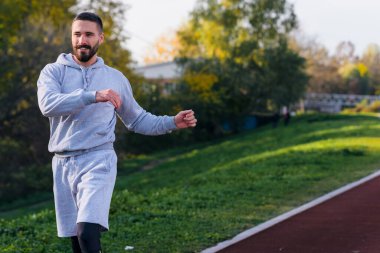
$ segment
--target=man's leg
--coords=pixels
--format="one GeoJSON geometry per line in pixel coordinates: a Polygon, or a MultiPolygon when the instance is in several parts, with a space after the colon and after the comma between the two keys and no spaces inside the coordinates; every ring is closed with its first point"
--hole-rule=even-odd
{"type": "Polygon", "coordinates": [[[72,236],[71,239],[73,253],[82,253],[79,243],[78,238],[77,236],[72,236]]]}
{"type": "Polygon", "coordinates": [[[78,240],[82,253],[97,253],[101,252],[100,233],[100,226],[99,224],[83,222],[79,222],[77,225],[78,240]]]}
{"type": "Polygon", "coordinates": [[[78,209],[78,216],[76,222],[76,233],[83,253],[99,253],[101,248],[100,245],[100,231],[108,231],[108,218],[111,199],[116,177],[116,168],[117,158],[114,150],[102,150],[87,153],[76,157],[76,164],[80,171],[78,174],[78,180],[74,180],[74,185],[76,201],[78,209]]]}

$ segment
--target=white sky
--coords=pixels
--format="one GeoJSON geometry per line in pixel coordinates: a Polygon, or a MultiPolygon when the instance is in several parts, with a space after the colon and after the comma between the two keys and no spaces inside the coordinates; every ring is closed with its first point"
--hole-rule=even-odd
{"type": "MultiPolygon", "coordinates": [[[[324,45],[332,52],[339,42],[348,40],[354,43],[357,53],[361,54],[367,45],[371,43],[375,43],[380,44],[380,30],[377,25],[380,24],[380,1],[376,0],[290,0],[288,1],[295,4],[295,11],[302,30],[307,36],[316,37],[318,41],[324,45]]],[[[126,29],[130,37],[127,43],[127,47],[131,50],[133,59],[142,64],[144,55],[151,44],[161,35],[171,30],[174,30],[187,20],[189,12],[195,7],[196,0],[123,0],[131,6],[127,13],[126,29]]]]}
{"type": "Polygon", "coordinates": [[[291,0],[295,7],[295,11],[301,28],[306,35],[315,36],[317,40],[327,47],[331,52],[335,49],[339,42],[348,40],[354,43],[357,54],[361,54],[370,43],[380,44],[380,30],[378,26],[380,23],[380,1],[376,0],[291,0]]]}
{"type": "Polygon", "coordinates": [[[189,12],[195,7],[196,0],[123,0],[131,7],[127,12],[126,29],[130,38],[127,43],[127,47],[131,50],[133,59],[142,64],[146,52],[158,37],[168,31],[175,30],[184,22],[189,18],[189,12]]]}

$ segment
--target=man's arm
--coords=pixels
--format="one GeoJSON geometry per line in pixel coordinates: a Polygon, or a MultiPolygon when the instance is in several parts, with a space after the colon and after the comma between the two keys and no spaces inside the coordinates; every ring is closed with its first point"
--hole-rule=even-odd
{"type": "Polygon", "coordinates": [[[145,111],[135,100],[133,96],[131,86],[126,78],[126,85],[121,92],[120,96],[122,101],[122,104],[116,111],[123,122],[129,130],[138,133],[146,135],[159,135],[169,133],[173,130],[180,128],[194,127],[196,124],[196,120],[194,116],[194,112],[190,110],[181,112],[175,116],[157,116],[145,111]]]}
{"type": "Polygon", "coordinates": [[[72,92],[67,94],[61,93],[61,87],[58,80],[59,76],[59,69],[53,67],[53,65],[49,64],[42,70],[39,78],[37,83],[38,87],[37,96],[38,94],[38,101],[40,109],[43,115],[49,117],[53,117],[64,116],[72,114],[78,111],[87,105],[96,102],[96,91],[86,91],[83,89],[77,89],[72,92]]]}
{"type": "Polygon", "coordinates": [[[100,102],[111,102],[117,110],[121,105],[121,100],[118,94],[114,91],[109,89],[97,91],[86,91],[83,89],[79,89],[67,94],[61,93],[61,87],[58,80],[59,70],[55,69],[52,65],[47,65],[41,72],[40,76],[37,83],[38,85],[38,101],[40,109],[43,115],[49,117],[56,117],[69,115],[78,111],[88,104],[100,102]]]}

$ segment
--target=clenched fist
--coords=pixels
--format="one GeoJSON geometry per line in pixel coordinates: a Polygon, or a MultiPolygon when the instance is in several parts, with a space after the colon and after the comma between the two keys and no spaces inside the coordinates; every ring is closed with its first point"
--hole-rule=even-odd
{"type": "Polygon", "coordinates": [[[191,110],[185,110],[187,111],[182,111],[178,113],[175,117],[175,123],[177,127],[177,128],[181,129],[184,128],[195,127],[196,125],[197,119],[196,119],[193,111],[191,110]]]}
{"type": "Polygon", "coordinates": [[[118,93],[111,89],[106,89],[108,90],[101,90],[96,92],[96,102],[111,102],[115,108],[116,109],[117,109],[121,106],[122,102],[118,93]]]}

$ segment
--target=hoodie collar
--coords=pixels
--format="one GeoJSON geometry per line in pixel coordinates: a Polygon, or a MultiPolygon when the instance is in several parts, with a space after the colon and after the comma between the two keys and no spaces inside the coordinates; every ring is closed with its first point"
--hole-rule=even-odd
{"type": "MultiPolygon", "coordinates": [[[[74,61],[73,56],[71,53],[67,54],[65,53],[63,53],[59,55],[56,62],[60,64],[61,64],[75,68],[80,69],[84,67],[80,65],[74,61]]],[[[97,56],[97,60],[95,63],[88,67],[86,68],[99,68],[104,66],[104,62],[102,58],[97,56]]]]}

